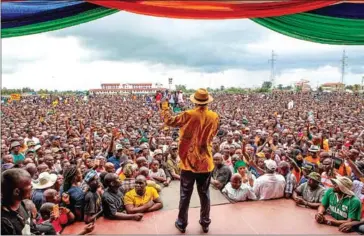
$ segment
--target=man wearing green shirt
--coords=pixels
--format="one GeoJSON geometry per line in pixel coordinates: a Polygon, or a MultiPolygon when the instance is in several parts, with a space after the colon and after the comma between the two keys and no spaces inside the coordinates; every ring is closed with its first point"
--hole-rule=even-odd
{"type": "Polygon", "coordinates": [[[345,223],[356,221],[360,221],[361,217],[361,203],[360,201],[351,190],[353,185],[352,181],[348,177],[339,177],[331,180],[334,186],[333,188],[328,189],[323,197],[321,202],[321,206],[319,207],[318,212],[315,216],[316,221],[321,224],[331,225],[335,226],[339,226],[345,223]],[[323,215],[327,209],[330,209],[330,212],[333,219],[329,219],[328,217],[323,215]]]}
{"type": "Polygon", "coordinates": [[[18,164],[19,162],[23,162],[25,158],[23,154],[19,152],[21,151],[20,150],[21,144],[17,141],[13,141],[11,144],[11,154],[13,158],[13,162],[14,164],[18,164]]]}

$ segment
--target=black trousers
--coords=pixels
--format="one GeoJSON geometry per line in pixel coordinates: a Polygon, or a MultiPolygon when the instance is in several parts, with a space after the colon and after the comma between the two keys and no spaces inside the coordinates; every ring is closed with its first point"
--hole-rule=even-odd
{"type": "Polygon", "coordinates": [[[207,173],[195,173],[190,171],[186,171],[182,170],[180,177],[181,177],[180,182],[180,198],[178,219],[177,221],[183,228],[187,227],[188,223],[188,213],[191,196],[194,190],[194,186],[195,180],[197,184],[197,188],[200,200],[201,207],[200,214],[200,224],[203,226],[207,226],[211,223],[210,216],[210,194],[209,189],[211,177],[211,172],[207,173]]]}

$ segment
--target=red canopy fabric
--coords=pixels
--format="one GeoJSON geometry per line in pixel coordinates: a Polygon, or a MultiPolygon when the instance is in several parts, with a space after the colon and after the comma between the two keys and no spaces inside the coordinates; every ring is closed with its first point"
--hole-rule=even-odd
{"type": "Polygon", "coordinates": [[[304,12],[313,10],[341,2],[338,0],[316,0],[312,1],[308,0],[288,0],[275,2],[267,1],[262,1],[258,2],[254,1],[246,2],[248,1],[154,1],[139,1],[97,0],[86,0],[86,1],[109,8],[113,8],[139,14],[163,17],[186,19],[226,19],[249,18],[255,18],[279,16],[304,12]]]}

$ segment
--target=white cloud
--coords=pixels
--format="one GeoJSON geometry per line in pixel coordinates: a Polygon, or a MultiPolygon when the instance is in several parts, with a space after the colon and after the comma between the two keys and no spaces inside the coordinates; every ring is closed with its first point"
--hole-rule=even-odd
{"type": "MultiPolygon", "coordinates": [[[[261,86],[262,82],[269,79],[269,66],[267,61],[273,48],[280,55],[297,61],[296,69],[285,70],[283,64],[278,64],[279,71],[277,71],[276,84],[289,85],[303,78],[310,80],[312,86],[316,86],[318,80],[320,83],[340,81],[340,68],[322,64],[314,69],[304,69],[300,64],[298,55],[311,55],[314,62],[316,55],[337,51],[339,62],[341,50],[345,47],[338,46],[322,45],[289,38],[260,27],[260,29],[267,32],[267,37],[250,43],[228,42],[233,53],[235,48],[246,48],[248,54],[261,58],[262,64],[266,62],[266,69],[252,71],[245,69],[243,63],[240,69],[230,69],[215,73],[202,73],[187,67],[180,67],[163,64],[148,64],[140,61],[130,62],[98,60],[100,51],[95,51],[89,48],[76,36],[56,37],[49,33],[2,40],[2,64],[3,68],[2,77],[2,87],[15,88],[30,87],[36,89],[45,88],[49,89],[68,90],[99,88],[101,82],[159,82],[167,86],[169,76],[174,78],[174,84],[185,84],[189,88],[230,86],[251,87],[261,86]]],[[[239,21],[222,21],[215,24],[211,22],[204,24],[204,31],[198,30],[203,21],[198,21],[194,24],[190,21],[171,20],[167,25],[165,20],[158,18],[149,18],[148,24],[140,24],[139,32],[159,36],[166,40],[172,36],[167,31],[172,28],[176,33],[175,37],[185,37],[192,40],[197,37],[201,37],[208,32],[214,33],[217,26],[222,27],[228,26],[232,22],[234,30],[238,30],[239,21]],[[157,26],[162,20],[165,27],[161,28],[157,26]]],[[[352,84],[361,82],[362,75],[348,72],[345,82],[352,84]]],[[[251,27],[252,23],[242,24],[241,31],[251,27]]],[[[145,23],[147,19],[143,17],[140,21],[145,23]]],[[[108,18],[104,18],[101,22],[106,22],[108,18]]],[[[356,49],[349,47],[349,51],[356,49]]],[[[176,48],[176,50],[183,50],[183,48],[176,48]]],[[[112,20],[110,24],[116,24],[112,20]]],[[[93,33],[97,34],[97,30],[93,33]]]]}

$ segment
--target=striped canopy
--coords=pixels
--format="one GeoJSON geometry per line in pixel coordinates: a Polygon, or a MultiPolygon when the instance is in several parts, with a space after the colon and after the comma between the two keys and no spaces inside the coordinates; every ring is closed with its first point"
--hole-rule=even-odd
{"type": "Polygon", "coordinates": [[[257,23],[272,30],[291,37],[319,43],[341,45],[364,45],[364,1],[316,0],[312,1],[302,0],[270,0],[254,1],[250,0],[242,1],[207,1],[181,0],[177,1],[155,0],[140,1],[136,0],[121,1],[117,0],[77,0],[61,1],[39,0],[25,0],[21,1],[13,0],[3,0],[1,5],[2,11],[2,38],[21,36],[56,30],[80,24],[110,15],[120,11],[124,11],[151,16],[185,19],[196,19],[211,20],[248,18],[257,23]]]}

